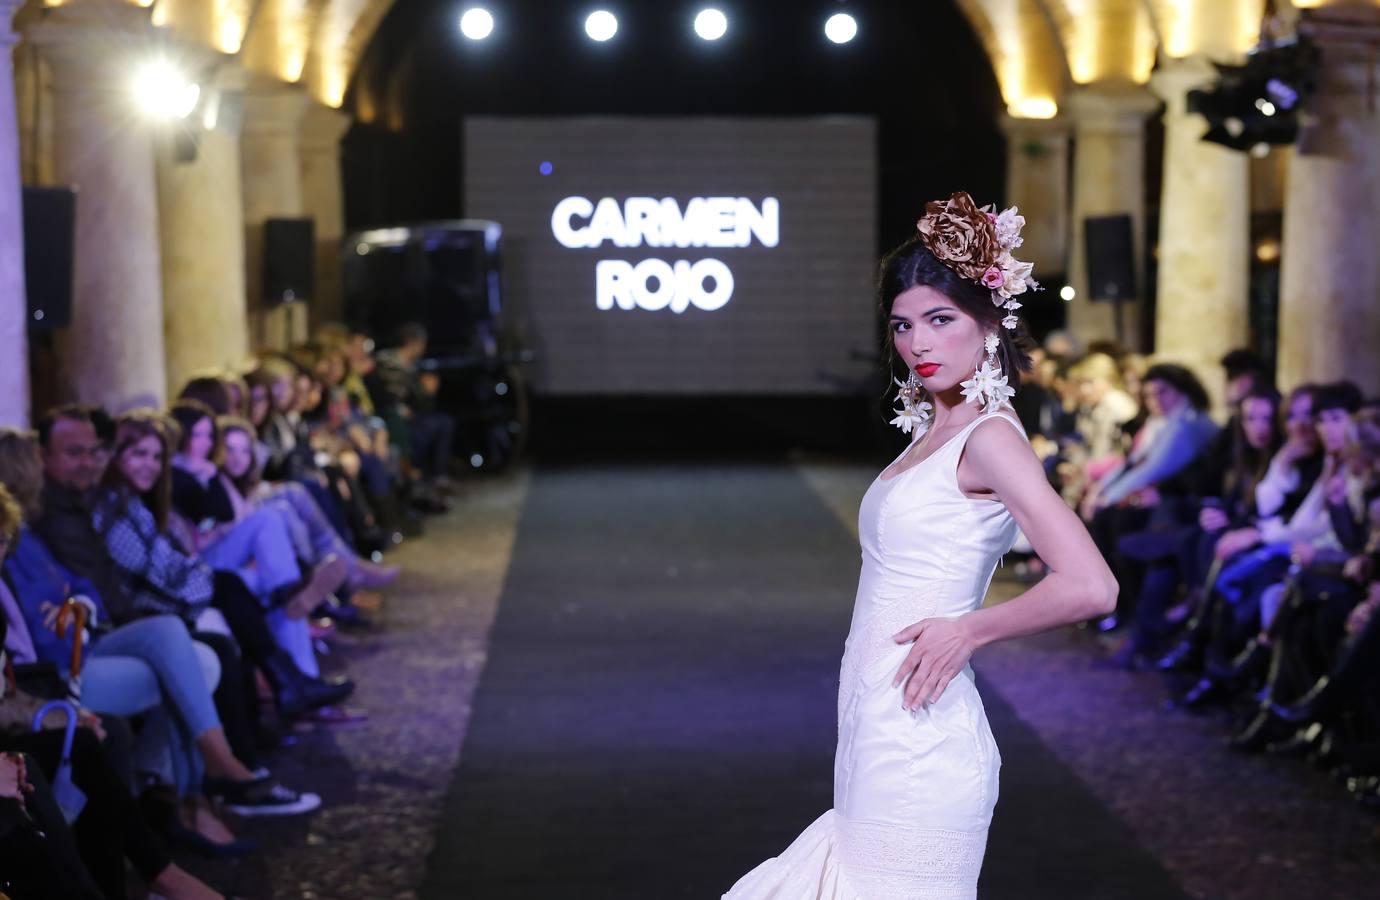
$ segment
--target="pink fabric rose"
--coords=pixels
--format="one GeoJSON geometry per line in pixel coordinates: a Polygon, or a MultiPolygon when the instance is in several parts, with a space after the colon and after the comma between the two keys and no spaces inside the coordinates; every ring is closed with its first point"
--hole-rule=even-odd
{"type": "Polygon", "coordinates": [[[985,270],[981,278],[981,282],[984,287],[994,290],[1001,287],[1004,283],[1005,278],[1004,274],[999,268],[992,266],[985,270]]]}

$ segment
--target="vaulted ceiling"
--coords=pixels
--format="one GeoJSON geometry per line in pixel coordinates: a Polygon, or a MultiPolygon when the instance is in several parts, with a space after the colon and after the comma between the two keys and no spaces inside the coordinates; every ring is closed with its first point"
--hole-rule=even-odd
{"type": "MultiPolygon", "coordinates": [[[[1268,0],[954,0],[986,49],[1009,111],[1018,116],[1041,117],[1053,115],[1067,87],[1111,78],[1145,83],[1158,55],[1177,57],[1201,53],[1220,60],[1235,58],[1255,42],[1268,0]]],[[[290,82],[301,83],[321,102],[339,107],[372,37],[395,0],[134,0],[152,8],[153,20],[186,38],[241,57],[249,69],[290,82]]],[[[1275,0],[1276,7],[1297,8],[1352,4],[1380,6],[1380,0],[1275,0]]],[[[51,6],[64,0],[45,0],[51,6]]]]}

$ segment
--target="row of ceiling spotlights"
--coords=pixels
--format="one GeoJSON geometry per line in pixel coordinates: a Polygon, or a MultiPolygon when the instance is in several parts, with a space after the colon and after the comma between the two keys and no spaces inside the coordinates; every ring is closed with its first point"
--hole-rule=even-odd
{"type": "MultiPolygon", "coordinates": [[[[718,8],[708,7],[698,11],[693,20],[693,27],[697,36],[706,41],[713,41],[723,37],[728,31],[728,17],[718,8]]],[[[494,17],[486,8],[477,6],[466,9],[460,17],[460,30],[465,37],[476,41],[488,38],[494,30],[494,17]]],[[[585,30],[588,37],[597,42],[609,41],[617,34],[618,18],[609,10],[599,9],[589,13],[585,20],[585,30]]],[[[845,13],[837,13],[828,17],[824,25],[824,32],[828,39],[837,44],[847,43],[855,37],[858,29],[856,19],[845,13]]]]}

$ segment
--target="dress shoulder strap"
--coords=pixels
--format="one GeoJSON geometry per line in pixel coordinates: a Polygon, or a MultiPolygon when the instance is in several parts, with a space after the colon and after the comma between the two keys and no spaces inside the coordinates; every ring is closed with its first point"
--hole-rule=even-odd
{"type": "Polygon", "coordinates": [[[961,433],[953,439],[952,443],[957,444],[960,448],[966,445],[967,440],[980,424],[991,419],[1000,419],[1005,421],[1028,441],[1024,428],[1019,422],[1010,415],[1006,414],[1006,407],[993,412],[982,414],[967,425],[961,433]]]}

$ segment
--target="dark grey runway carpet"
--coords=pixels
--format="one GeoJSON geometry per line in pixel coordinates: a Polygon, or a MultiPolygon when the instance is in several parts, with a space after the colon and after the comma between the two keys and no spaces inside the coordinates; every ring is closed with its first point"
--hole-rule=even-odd
{"type": "MultiPolygon", "coordinates": [[[[782,849],[830,805],[837,667],[851,612],[858,562],[857,544],[788,465],[589,468],[538,472],[533,478],[459,767],[447,797],[422,898],[655,900],[716,898],[748,869],[782,849]]],[[[1182,896],[1162,869],[990,689],[983,690],[1006,765],[980,895],[985,899],[1175,900],[1182,896]]]]}

